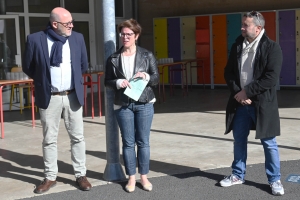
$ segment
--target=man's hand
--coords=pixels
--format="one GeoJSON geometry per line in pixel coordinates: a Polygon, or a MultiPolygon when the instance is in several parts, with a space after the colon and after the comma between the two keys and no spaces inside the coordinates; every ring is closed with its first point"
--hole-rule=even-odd
{"type": "Polygon", "coordinates": [[[247,97],[245,90],[244,89],[242,90],[235,95],[234,97],[236,100],[237,101],[243,105],[249,105],[253,102],[247,97]]]}

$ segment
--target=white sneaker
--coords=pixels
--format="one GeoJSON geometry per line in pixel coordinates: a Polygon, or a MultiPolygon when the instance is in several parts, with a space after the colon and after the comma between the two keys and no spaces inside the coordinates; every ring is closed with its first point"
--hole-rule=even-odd
{"type": "Polygon", "coordinates": [[[226,177],[222,180],[220,181],[220,185],[223,187],[227,187],[238,184],[243,184],[244,182],[244,180],[241,180],[236,176],[232,174],[232,175],[226,177]]]}
{"type": "Polygon", "coordinates": [[[279,180],[277,181],[276,181],[270,184],[270,186],[272,190],[272,194],[278,196],[280,196],[284,194],[284,190],[283,185],[282,185],[280,180],[279,180]]]}

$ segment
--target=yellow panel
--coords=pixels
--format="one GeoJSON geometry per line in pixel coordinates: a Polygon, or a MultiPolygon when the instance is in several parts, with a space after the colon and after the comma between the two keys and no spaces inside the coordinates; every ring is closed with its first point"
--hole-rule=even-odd
{"type": "Polygon", "coordinates": [[[196,43],[195,38],[195,30],[196,26],[195,17],[184,17],[182,18],[181,19],[181,39],[182,51],[181,55],[182,59],[192,59],[196,58],[195,51],[195,47],[196,43]]]}
{"type": "Polygon", "coordinates": [[[296,85],[300,85],[300,10],[296,10],[296,85]]]}
{"type": "MultiPolygon", "coordinates": [[[[167,29],[167,19],[165,18],[161,18],[157,19],[154,19],[154,52],[157,59],[164,58],[168,58],[168,48],[167,29]]],[[[168,83],[169,76],[168,73],[168,68],[165,68],[164,71],[164,83],[168,83]]],[[[159,71],[162,72],[161,68],[160,67],[159,71]]]]}
{"type": "Polygon", "coordinates": [[[154,47],[155,57],[156,55],[157,59],[162,58],[167,58],[168,56],[168,49],[167,30],[167,19],[165,18],[161,18],[159,19],[154,19],[154,47]]]}
{"type": "Polygon", "coordinates": [[[296,10],[296,41],[300,41],[300,10],[296,10]]]}
{"type": "Polygon", "coordinates": [[[300,42],[298,39],[296,42],[296,84],[299,85],[300,85],[300,42]]]}

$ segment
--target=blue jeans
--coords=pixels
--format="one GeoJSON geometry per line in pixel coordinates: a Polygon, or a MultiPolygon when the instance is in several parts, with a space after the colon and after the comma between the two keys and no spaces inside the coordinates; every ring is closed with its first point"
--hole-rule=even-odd
{"type": "Polygon", "coordinates": [[[149,173],[150,153],[149,139],[150,135],[150,130],[154,113],[154,108],[152,103],[143,103],[135,102],[130,104],[127,106],[122,106],[121,108],[114,111],[118,122],[121,133],[123,146],[123,156],[126,174],[130,176],[136,174],[136,160],[135,143],[137,146],[137,154],[138,168],[138,172],[143,175],[149,173]]]}
{"type": "MultiPolygon", "coordinates": [[[[243,181],[246,171],[247,149],[248,136],[251,128],[256,122],[256,112],[255,107],[250,105],[251,106],[238,106],[233,122],[234,151],[234,160],[232,164],[232,173],[238,177],[243,181]]],[[[280,180],[281,175],[280,172],[280,164],[278,148],[275,136],[268,138],[261,139],[261,144],[263,145],[265,157],[265,169],[269,184],[270,183],[280,180]]]]}

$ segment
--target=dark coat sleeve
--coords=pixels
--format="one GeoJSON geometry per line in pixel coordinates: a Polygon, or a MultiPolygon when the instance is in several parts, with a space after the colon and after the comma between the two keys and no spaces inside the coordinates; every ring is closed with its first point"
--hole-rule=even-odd
{"type": "Polygon", "coordinates": [[[262,56],[260,56],[263,60],[260,61],[264,64],[259,66],[264,66],[264,68],[255,69],[255,81],[252,82],[246,86],[245,85],[245,90],[248,97],[250,98],[258,95],[276,86],[276,84],[279,78],[282,64],[282,53],[279,44],[272,42],[269,49],[265,52],[261,52],[262,56]]]}
{"type": "Polygon", "coordinates": [[[226,65],[224,69],[224,77],[228,87],[229,87],[231,94],[233,95],[237,93],[241,90],[240,86],[239,73],[237,63],[236,61],[237,57],[237,47],[236,43],[234,43],[231,48],[229,58],[226,65]]]}

